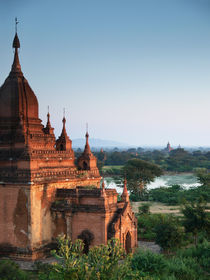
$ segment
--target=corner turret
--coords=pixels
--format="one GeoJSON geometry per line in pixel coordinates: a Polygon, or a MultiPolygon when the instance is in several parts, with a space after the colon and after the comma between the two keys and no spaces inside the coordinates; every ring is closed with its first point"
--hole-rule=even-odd
{"type": "Polygon", "coordinates": [[[56,142],[56,150],[63,151],[72,150],[72,142],[68,136],[66,130],[66,123],[65,112],[64,115],[62,122],[63,122],[63,126],[62,131],[60,136],[56,142]]]}
{"type": "Polygon", "coordinates": [[[80,157],[78,159],[78,168],[81,170],[89,170],[97,168],[97,161],[96,157],[92,154],[89,143],[89,135],[87,130],[85,137],[86,137],[86,142],[84,151],[80,157]]]}

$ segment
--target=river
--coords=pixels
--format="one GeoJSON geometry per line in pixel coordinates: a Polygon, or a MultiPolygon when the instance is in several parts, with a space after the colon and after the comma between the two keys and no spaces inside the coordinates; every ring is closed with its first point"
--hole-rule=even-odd
{"type": "MultiPolygon", "coordinates": [[[[147,185],[147,189],[152,189],[157,188],[162,186],[163,187],[171,186],[177,184],[182,186],[187,189],[191,188],[192,187],[196,187],[200,186],[200,184],[197,179],[197,177],[190,173],[182,173],[180,174],[169,174],[163,175],[155,179],[154,181],[147,185]]],[[[110,188],[114,188],[116,189],[118,193],[122,193],[122,184],[120,180],[115,177],[116,178],[109,177],[104,178],[105,183],[105,187],[110,188]]]]}

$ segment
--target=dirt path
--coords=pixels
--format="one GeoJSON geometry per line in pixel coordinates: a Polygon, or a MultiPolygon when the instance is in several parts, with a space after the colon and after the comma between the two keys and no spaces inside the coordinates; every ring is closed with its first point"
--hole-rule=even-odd
{"type": "Polygon", "coordinates": [[[160,253],[161,251],[161,249],[159,245],[155,244],[155,242],[139,241],[138,242],[138,246],[140,249],[149,250],[153,252],[154,253],[160,253]]]}
{"type": "Polygon", "coordinates": [[[169,206],[162,203],[156,202],[151,202],[144,201],[140,202],[131,202],[134,213],[138,213],[138,209],[142,204],[149,203],[151,205],[150,208],[150,212],[153,213],[166,214],[166,213],[170,214],[181,215],[180,211],[180,207],[178,206],[169,206]]]}

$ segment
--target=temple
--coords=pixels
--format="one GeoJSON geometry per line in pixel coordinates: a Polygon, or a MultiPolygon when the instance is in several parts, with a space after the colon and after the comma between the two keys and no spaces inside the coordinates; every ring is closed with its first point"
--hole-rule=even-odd
{"type": "Polygon", "coordinates": [[[169,142],[168,141],[166,148],[164,150],[165,152],[170,153],[173,149],[171,146],[169,142]]]}
{"type": "Polygon", "coordinates": [[[61,135],[56,139],[50,120],[50,115],[48,111],[46,127],[39,118],[38,100],[22,72],[18,54],[20,42],[16,31],[13,43],[14,53],[14,59],[10,73],[0,88],[0,256],[9,256],[22,259],[36,259],[47,255],[55,243],[55,238],[60,234],[64,234],[73,240],[80,238],[84,241],[86,253],[92,245],[106,244],[108,239],[113,237],[119,238],[127,253],[137,246],[137,228],[136,219],[132,211],[125,181],[123,194],[119,203],[117,191],[113,189],[105,189],[104,183],[100,186],[101,178],[97,166],[97,158],[92,154],[89,142],[89,135],[87,130],[85,150],[79,158],[75,159],[72,143],[66,131],[66,120],[64,115],[61,135]]]}

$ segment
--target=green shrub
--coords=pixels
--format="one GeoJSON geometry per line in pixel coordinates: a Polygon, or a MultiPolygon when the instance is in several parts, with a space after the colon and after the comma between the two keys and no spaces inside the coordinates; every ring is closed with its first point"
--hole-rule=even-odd
{"type": "Polygon", "coordinates": [[[209,267],[210,261],[210,243],[207,241],[206,241],[201,244],[196,245],[198,246],[193,246],[184,250],[179,250],[177,253],[177,255],[181,258],[189,259],[190,258],[194,258],[199,265],[207,272],[210,273],[210,265],[209,267]]]}
{"type": "Polygon", "coordinates": [[[183,236],[183,232],[178,222],[177,218],[170,215],[166,216],[163,216],[163,218],[160,222],[160,223],[156,225],[155,230],[156,237],[155,238],[155,242],[159,245],[160,245],[163,250],[169,251],[173,250],[177,248],[182,244],[183,236]]]}
{"type": "Polygon", "coordinates": [[[187,259],[183,258],[175,257],[168,261],[168,274],[170,275],[174,275],[176,280],[193,280],[204,279],[206,278],[202,278],[203,272],[200,268],[197,262],[192,258],[187,259]]]}
{"type": "Polygon", "coordinates": [[[0,279],[3,280],[26,280],[30,279],[29,276],[29,274],[21,270],[18,265],[14,262],[10,260],[1,260],[0,263],[0,279]]]}
{"type": "MultiPolygon", "coordinates": [[[[140,214],[142,215],[138,215],[137,220],[138,218],[138,237],[141,239],[151,240],[155,240],[156,236],[156,227],[161,224],[163,220],[170,219],[168,218],[172,215],[170,214],[140,214]]],[[[180,223],[178,218],[173,218],[174,223],[175,223],[178,225],[180,223]]]]}
{"type": "Polygon", "coordinates": [[[150,251],[146,251],[142,250],[139,249],[133,256],[131,262],[131,266],[133,270],[135,270],[140,271],[140,275],[143,276],[150,275],[154,275],[159,276],[165,273],[167,267],[167,263],[163,255],[157,254],[154,253],[150,251]]]}
{"type": "Polygon", "coordinates": [[[142,204],[140,207],[139,205],[138,212],[140,214],[149,214],[150,212],[150,204],[149,203],[146,203],[142,204]]]}

